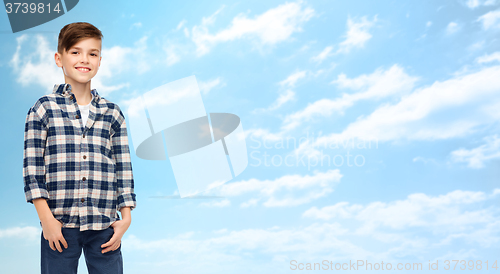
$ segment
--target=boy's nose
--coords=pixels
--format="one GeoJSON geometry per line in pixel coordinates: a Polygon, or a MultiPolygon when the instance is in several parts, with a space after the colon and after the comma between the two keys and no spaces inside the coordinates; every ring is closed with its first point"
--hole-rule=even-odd
{"type": "Polygon", "coordinates": [[[82,54],[82,56],[81,61],[85,63],[89,62],[88,61],[88,57],[86,55],[82,54]]]}

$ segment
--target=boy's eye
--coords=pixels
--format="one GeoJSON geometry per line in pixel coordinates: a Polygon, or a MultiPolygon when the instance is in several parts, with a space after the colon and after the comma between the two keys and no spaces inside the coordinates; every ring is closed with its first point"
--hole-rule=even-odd
{"type": "Polygon", "coordinates": [[[78,52],[74,51],[76,52],[72,52],[72,54],[78,54],[78,52]]]}
{"type": "Polygon", "coordinates": [[[94,53],[90,54],[93,56],[97,56],[98,55],[94,53]]]}

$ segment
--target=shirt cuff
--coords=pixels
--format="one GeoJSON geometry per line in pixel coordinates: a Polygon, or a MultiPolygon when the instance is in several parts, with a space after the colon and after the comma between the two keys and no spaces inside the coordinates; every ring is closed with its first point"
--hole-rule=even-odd
{"type": "Polygon", "coordinates": [[[118,202],[118,210],[119,210],[124,207],[130,207],[131,210],[135,208],[136,206],[136,201],[135,196],[137,196],[133,193],[124,193],[120,195],[119,195],[117,200],[118,202]]]}
{"type": "Polygon", "coordinates": [[[27,185],[24,188],[26,199],[27,202],[32,203],[34,199],[42,198],[49,199],[49,194],[46,188],[45,183],[31,183],[27,185]]]}

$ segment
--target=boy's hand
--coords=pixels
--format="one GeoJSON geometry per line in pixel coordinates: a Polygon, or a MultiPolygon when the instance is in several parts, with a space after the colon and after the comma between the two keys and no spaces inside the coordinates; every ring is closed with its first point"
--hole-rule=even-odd
{"type": "Polygon", "coordinates": [[[64,248],[68,248],[68,245],[65,239],[62,234],[62,223],[53,217],[52,218],[48,218],[42,222],[43,235],[46,240],[48,240],[50,248],[55,251],[57,248],[57,251],[61,252],[63,251],[61,246],[60,244],[61,242],[64,247],[64,248]]]}
{"type": "Polygon", "coordinates": [[[101,248],[106,248],[100,252],[104,253],[117,250],[120,247],[121,243],[121,239],[129,227],[131,223],[131,219],[129,218],[123,218],[125,219],[121,220],[115,222],[111,225],[114,230],[114,233],[112,237],[109,241],[102,245],[101,244],[101,248]]]}

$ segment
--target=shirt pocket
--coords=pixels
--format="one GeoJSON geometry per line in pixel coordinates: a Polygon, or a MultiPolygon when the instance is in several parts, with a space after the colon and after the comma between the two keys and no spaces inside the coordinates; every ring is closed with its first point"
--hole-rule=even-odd
{"type": "Polygon", "coordinates": [[[51,109],[49,113],[50,120],[49,121],[49,125],[54,126],[58,128],[70,125],[72,127],[76,127],[80,128],[80,120],[82,119],[78,119],[76,118],[77,112],[75,111],[69,111],[61,109],[57,108],[59,109],[51,109]]]}
{"type": "Polygon", "coordinates": [[[88,138],[89,144],[94,145],[94,152],[99,153],[105,157],[107,161],[112,161],[112,155],[111,130],[111,125],[108,121],[98,120],[94,122],[93,126],[89,129],[87,134],[89,139],[88,138]]]}

